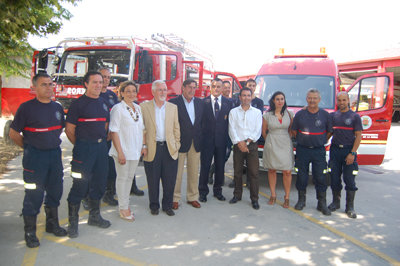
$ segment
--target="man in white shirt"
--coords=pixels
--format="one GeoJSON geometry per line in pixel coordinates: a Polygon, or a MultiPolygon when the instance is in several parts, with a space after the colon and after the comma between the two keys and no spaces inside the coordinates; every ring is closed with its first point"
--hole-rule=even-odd
{"type": "Polygon", "coordinates": [[[258,149],[257,140],[261,137],[262,119],[261,112],[256,108],[251,106],[252,92],[250,89],[245,87],[241,91],[239,97],[241,105],[231,110],[229,117],[229,135],[234,145],[233,151],[235,188],[233,193],[234,195],[230,202],[232,204],[236,203],[241,200],[243,189],[243,167],[244,161],[246,161],[247,171],[247,175],[250,185],[250,196],[253,209],[259,209],[258,198],[259,184],[258,186],[259,170],[258,149]]]}

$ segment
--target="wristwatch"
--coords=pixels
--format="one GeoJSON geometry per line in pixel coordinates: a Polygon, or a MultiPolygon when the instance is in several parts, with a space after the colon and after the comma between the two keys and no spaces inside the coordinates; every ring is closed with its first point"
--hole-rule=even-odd
{"type": "Polygon", "coordinates": [[[246,142],[247,147],[250,143],[250,141],[246,141],[246,142]]]}
{"type": "Polygon", "coordinates": [[[144,145],[141,147],[146,149],[147,147],[147,145],[146,144],[142,144],[144,145]]]}
{"type": "Polygon", "coordinates": [[[350,153],[354,156],[356,156],[357,153],[356,152],[352,152],[350,153]]]}

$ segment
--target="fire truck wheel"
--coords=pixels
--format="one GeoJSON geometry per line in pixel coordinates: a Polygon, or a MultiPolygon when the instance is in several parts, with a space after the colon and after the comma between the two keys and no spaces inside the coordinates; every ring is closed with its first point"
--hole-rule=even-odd
{"type": "Polygon", "coordinates": [[[3,135],[3,141],[7,144],[11,144],[12,142],[11,138],[9,136],[10,127],[12,122],[13,121],[9,120],[5,123],[3,135]]]}

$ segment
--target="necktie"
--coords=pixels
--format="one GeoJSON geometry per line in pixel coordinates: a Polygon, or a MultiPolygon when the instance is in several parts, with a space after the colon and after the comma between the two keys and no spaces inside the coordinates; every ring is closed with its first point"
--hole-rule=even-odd
{"type": "Polygon", "coordinates": [[[216,119],[218,117],[219,109],[218,98],[215,98],[214,108],[214,112],[216,119]]]}

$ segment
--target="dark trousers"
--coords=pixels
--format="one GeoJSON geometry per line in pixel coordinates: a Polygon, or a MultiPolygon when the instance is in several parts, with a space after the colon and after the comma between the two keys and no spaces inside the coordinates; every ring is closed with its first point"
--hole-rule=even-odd
{"type": "Polygon", "coordinates": [[[222,194],[222,187],[224,180],[224,171],[226,151],[226,145],[219,147],[211,146],[213,147],[203,147],[200,157],[201,161],[201,164],[199,180],[199,194],[204,196],[208,195],[209,191],[208,184],[208,178],[212,160],[214,157],[215,171],[215,178],[213,188],[213,192],[215,196],[222,194]]]}
{"type": "Polygon", "coordinates": [[[167,210],[172,209],[173,196],[176,179],[177,172],[178,160],[175,160],[170,156],[167,145],[165,142],[162,144],[157,143],[156,153],[153,162],[148,162],[144,161],[144,166],[147,179],[149,196],[150,205],[149,206],[151,210],[156,210],[160,208],[159,197],[159,192],[160,178],[162,182],[163,191],[162,206],[162,210],[166,211],[167,210]]]}
{"type": "Polygon", "coordinates": [[[97,200],[101,199],[105,191],[107,181],[108,165],[108,148],[105,140],[99,143],[95,142],[85,141],[77,139],[73,149],[73,159],[71,162],[71,175],[73,178],[73,184],[68,196],[67,201],[72,204],[79,204],[84,197],[88,194],[90,199],[97,200]]]}
{"type": "Polygon", "coordinates": [[[236,143],[233,148],[233,156],[234,172],[234,176],[235,186],[233,194],[236,198],[241,199],[243,190],[243,168],[244,162],[246,162],[247,170],[247,179],[249,183],[250,187],[250,198],[253,202],[258,200],[259,185],[258,181],[259,177],[259,166],[258,151],[258,147],[256,143],[251,143],[248,145],[249,153],[245,152],[241,152],[236,143]]]}
{"type": "Polygon", "coordinates": [[[353,164],[349,165],[346,164],[345,160],[349,153],[351,153],[352,146],[341,148],[336,145],[332,145],[330,149],[330,155],[329,166],[331,174],[330,173],[331,179],[331,185],[332,191],[341,191],[343,187],[342,185],[341,176],[343,173],[343,178],[345,185],[345,190],[354,191],[358,190],[355,183],[355,177],[358,172],[358,164],[355,157],[353,164]]]}
{"type": "Polygon", "coordinates": [[[59,148],[48,150],[41,150],[29,145],[25,145],[22,163],[24,169],[23,172],[23,177],[25,184],[25,194],[23,202],[23,207],[22,214],[25,216],[35,216],[40,212],[40,208],[43,202],[44,194],[45,196],[45,205],[49,207],[58,207],[59,205],[63,190],[63,167],[61,157],[61,149],[59,148]]]}
{"type": "Polygon", "coordinates": [[[296,150],[296,155],[295,166],[297,173],[296,187],[298,191],[305,191],[308,184],[309,172],[309,164],[312,163],[312,172],[313,180],[315,184],[315,188],[317,192],[326,192],[327,187],[326,174],[327,164],[325,159],[326,155],[325,146],[312,148],[299,145],[297,145],[296,150]]]}

